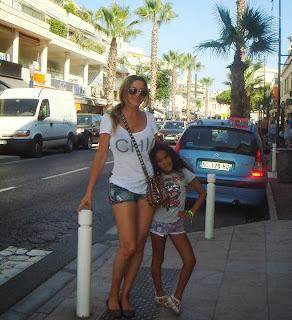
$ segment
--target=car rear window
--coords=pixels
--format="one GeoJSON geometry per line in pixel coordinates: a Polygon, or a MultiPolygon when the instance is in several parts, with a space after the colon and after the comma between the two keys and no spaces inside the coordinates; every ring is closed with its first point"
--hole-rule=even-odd
{"type": "Polygon", "coordinates": [[[179,121],[177,122],[166,122],[164,126],[165,129],[184,129],[184,122],[179,122],[179,121]]]}
{"type": "Polygon", "coordinates": [[[241,130],[230,128],[213,127],[209,127],[191,126],[185,132],[180,141],[180,149],[201,150],[206,150],[232,153],[241,154],[252,156],[256,156],[257,150],[257,142],[254,133],[245,130],[241,130]]]}

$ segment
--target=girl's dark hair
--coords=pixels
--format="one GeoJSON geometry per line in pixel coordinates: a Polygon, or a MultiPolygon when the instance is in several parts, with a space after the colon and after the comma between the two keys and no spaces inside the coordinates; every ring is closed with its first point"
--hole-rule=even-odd
{"type": "Polygon", "coordinates": [[[149,101],[149,92],[146,80],[142,77],[137,75],[131,75],[126,78],[121,86],[119,91],[119,95],[120,103],[115,106],[111,111],[110,109],[110,115],[112,122],[113,133],[115,134],[116,130],[117,127],[119,123],[122,110],[125,105],[127,101],[127,96],[128,90],[131,86],[134,81],[138,80],[143,82],[145,86],[145,89],[147,89],[147,94],[143,102],[140,107],[143,108],[148,105],[149,101]]]}
{"type": "Polygon", "coordinates": [[[149,155],[154,171],[155,174],[159,174],[163,171],[159,168],[156,160],[156,156],[157,152],[161,151],[165,151],[168,153],[172,160],[173,164],[173,170],[175,171],[179,171],[183,168],[189,168],[176,152],[166,143],[162,142],[158,141],[160,142],[155,142],[155,144],[149,155]]]}

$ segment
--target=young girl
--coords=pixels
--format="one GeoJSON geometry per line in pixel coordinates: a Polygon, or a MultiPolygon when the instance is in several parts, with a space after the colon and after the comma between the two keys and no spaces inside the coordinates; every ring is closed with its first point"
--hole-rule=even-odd
{"type": "Polygon", "coordinates": [[[166,187],[170,194],[170,201],[168,207],[156,208],[150,231],[152,243],[152,263],[151,268],[153,280],[156,291],[155,301],[160,304],[173,310],[176,314],[180,314],[182,294],[191,275],[196,262],[195,256],[192,247],[184,229],[183,220],[190,218],[191,220],[206,198],[206,193],[200,182],[195,178],[195,174],[188,170],[179,156],[171,147],[164,143],[157,141],[150,153],[150,158],[155,173],[162,175],[166,187]],[[176,290],[169,298],[165,293],[162,287],[161,272],[161,268],[164,258],[164,254],[167,234],[169,235],[183,262],[183,266],[181,270],[178,284],[176,290]],[[184,210],[187,189],[194,189],[198,192],[199,196],[190,210],[184,210]]]}

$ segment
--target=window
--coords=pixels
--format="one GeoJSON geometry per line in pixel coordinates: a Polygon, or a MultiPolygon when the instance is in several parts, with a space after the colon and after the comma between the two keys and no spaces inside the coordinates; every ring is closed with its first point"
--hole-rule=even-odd
{"type": "Polygon", "coordinates": [[[38,102],[38,100],[36,99],[0,99],[0,116],[32,116],[35,114],[38,102]]]}
{"type": "Polygon", "coordinates": [[[46,118],[50,116],[50,114],[49,101],[46,99],[42,101],[40,109],[40,113],[39,114],[44,116],[44,118],[46,118]]]}
{"type": "Polygon", "coordinates": [[[255,156],[257,151],[257,146],[256,139],[253,133],[248,131],[242,130],[236,130],[228,128],[204,127],[189,127],[183,136],[181,140],[181,149],[193,149],[225,152],[255,156]]]}

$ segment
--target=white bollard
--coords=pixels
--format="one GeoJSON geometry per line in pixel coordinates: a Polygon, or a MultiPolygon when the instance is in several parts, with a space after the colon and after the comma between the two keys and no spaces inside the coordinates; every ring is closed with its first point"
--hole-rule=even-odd
{"type": "Polygon", "coordinates": [[[276,172],[276,153],[277,145],[274,143],[273,142],[272,149],[272,172],[276,172]]]}
{"type": "Polygon", "coordinates": [[[91,267],[92,245],[92,210],[84,209],[79,212],[78,218],[78,222],[80,226],[78,229],[78,254],[77,261],[78,259],[77,268],[77,302],[76,313],[77,317],[90,317],[90,307],[91,275],[91,267]]]}
{"type": "Polygon", "coordinates": [[[205,238],[208,239],[212,239],[213,237],[214,222],[215,202],[215,187],[216,175],[214,174],[208,174],[207,177],[207,183],[208,181],[207,188],[206,206],[205,221],[205,238]]]}

